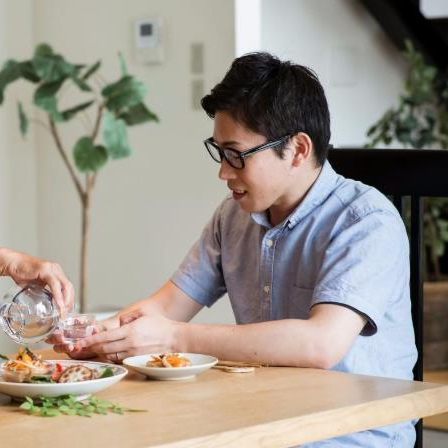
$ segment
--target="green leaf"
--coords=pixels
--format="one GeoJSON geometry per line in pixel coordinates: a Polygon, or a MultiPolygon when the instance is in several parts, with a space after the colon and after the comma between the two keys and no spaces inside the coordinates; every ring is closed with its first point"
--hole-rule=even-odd
{"type": "Polygon", "coordinates": [[[19,119],[20,129],[22,136],[26,135],[28,129],[29,123],[27,116],[24,111],[23,107],[20,101],[18,103],[18,109],[19,119]]]}
{"type": "Polygon", "coordinates": [[[80,79],[83,81],[85,81],[91,76],[99,69],[101,65],[101,61],[99,59],[98,61],[88,68],[86,72],[82,75],[80,79]]]}
{"type": "Polygon", "coordinates": [[[125,408],[118,404],[113,403],[106,400],[99,399],[93,396],[86,400],[80,402],[74,395],[62,395],[64,396],[51,397],[39,396],[40,401],[33,405],[33,401],[30,397],[25,397],[25,402],[20,405],[20,408],[32,415],[39,415],[43,417],[49,417],[63,415],[78,415],[86,417],[91,417],[94,413],[103,414],[110,412],[121,414],[125,412],[147,412],[143,409],[135,409],[125,408]]]}
{"type": "Polygon", "coordinates": [[[9,359],[6,355],[0,354],[0,359],[6,360],[10,360],[9,359]]]}
{"type": "Polygon", "coordinates": [[[45,417],[51,417],[58,416],[61,414],[59,410],[56,408],[52,408],[52,407],[50,408],[46,408],[42,409],[41,415],[45,417]]]}
{"type": "Polygon", "coordinates": [[[74,107],[65,110],[60,113],[64,121],[70,120],[72,118],[79,112],[84,110],[94,103],[94,99],[90,101],[86,102],[74,107]]]}
{"type": "Polygon", "coordinates": [[[34,57],[44,57],[53,55],[53,51],[51,46],[50,45],[45,43],[41,43],[36,46],[34,52],[34,57]]]}
{"type": "Polygon", "coordinates": [[[120,114],[118,117],[124,120],[128,126],[140,124],[145,122],[152,121],[158,122],[159,120],[158,116],[154,113],[148,109],[144,103],[138,103],[138,104],[130,108],[126,111],[120,114]]]}
{"type": "Polygon", "coordinates": [[[26,410],[30,410],[33,406],[33,404],[27,401],[23,402],[20,406],[20,408],[26,410]]]}
{"type": "Polygon", "coordinates": [[[110,367],[106,367],[103,371],[100,377],[101,378],[111,377],[114,376],[114,372],[113,371],[110,367]]]}
{"type": "Polygon", "coordinates": [[[31,383],[54,383],[54,382],[50,377],[40,376],[32,376],[30,380],[31,383]]]}
{"type": "Polygon", "coordinates": [[[117,159],[127,157],[131,154],[131,149],[128,142],[127,128],[125,122],[121,119],[114,117],[113,113],[105,111],[102,124],[103,134],[103,141],[109,156],[113,159],[117,159]]]}
{"type": "Polygon", "coordinates": [[[56,95],[65,80],[63,79],[57,81],[49,83],[45,83],[40,86],[35,92],[34,97],[34,104],[39,107],[49,112],[52,116],[55,121],[61,121],[62,117],[57,108],[57,102],[56,95]]]}
{"type": "Polygon", "coordinates": [[[76,143],[73,151],[75,163],[80,172],[96,172],[107,162],[108,154],[106,150],[103,146],[95,145],[90,137],[81,137],[76,143]]]}
{"type": "Polygon", "coordinates": [[[27,61],[20,63],[20,66],[21,76],[25,79],[31,82],[36,83],[40,81],[39,77],[35,71],[34,67],[31,61],[27,61]]]}
{"type": "Polygon", "coordinates": [[[140,81],[131,76],[124,76],[118,81],[105,87],[102,91],[103,97],[104,95],[106,108],[115,112],[123,110],[121,109],[129,108],[142,102],[146,94],[146,86],[140,81]]]}
{"type": "Polygon", "coordinates": [[[92,90],[92,88],[83,80],[75,76],[71,78],[73,82],[77,85],[80,90],[87,92],[91,92],[92,90]]]}
{"type": "Polygon", "coordinates": [[[20,65],[17,61],[13,60],[7,60],[4,64],[0,73],[0,106],[4,100],[4,92],[8,84],[12,83],[21,77],[20,65]]]}
{"type": "Polygon", "coordinates": [[[75,77],[79,69],[78,67],[65,61],[62,56],[54,54],[44,56],[40,55],[34,56],[31,62],[37,75],[41,79],[46,83],[48,83],[63,80],[69,77],[75,77]]]}

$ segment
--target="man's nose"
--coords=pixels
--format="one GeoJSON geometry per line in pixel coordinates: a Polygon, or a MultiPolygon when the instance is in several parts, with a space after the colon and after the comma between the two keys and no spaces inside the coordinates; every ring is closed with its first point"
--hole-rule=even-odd
{"type": "Polygon", "coordinates": [[[221,164],[219,172],[219,178],[224,181],[235,178],[235,169],[223,158],[221,162],[221,164]]]}

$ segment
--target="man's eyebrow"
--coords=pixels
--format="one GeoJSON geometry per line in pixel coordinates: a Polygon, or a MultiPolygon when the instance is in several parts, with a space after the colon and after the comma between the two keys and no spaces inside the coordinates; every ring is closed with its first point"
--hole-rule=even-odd
{"type": "MultiPolygon", "coordinates": [[[[220,143],[220,146],[230,146],[237,145],[237,146],[241,144],[240,142],[230,140],[228,141],[224,141],[220,143]]],[[[217,143],[216,140],[217,139],[212,138],[215,143],[217,143]]]]}

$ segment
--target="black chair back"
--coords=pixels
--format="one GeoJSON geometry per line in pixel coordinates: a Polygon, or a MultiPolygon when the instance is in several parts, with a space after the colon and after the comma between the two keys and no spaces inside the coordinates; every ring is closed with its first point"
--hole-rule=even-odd
{"type": "MultiPolygon", "coordinates": [[[[392,149],[338,149],[330,149],[328,158],[335,171],[346,177],[360,181],[376,188],[386,195],[390,197],[402,216],[404,212],[403,205],[403,197],[410,197],[411,205],[410,240],[410,287],[412,316],[418,353],[418,359],[414,369],[414,379],[421,381],[423,377],[423,252],[422,244],[423,226],[423,197],[448,197],[448,151],[438,150],[392,149]]],[[[421,419],[417,425],[417,436],[416,447],[422,447],[422,424],[421,419]]]]}

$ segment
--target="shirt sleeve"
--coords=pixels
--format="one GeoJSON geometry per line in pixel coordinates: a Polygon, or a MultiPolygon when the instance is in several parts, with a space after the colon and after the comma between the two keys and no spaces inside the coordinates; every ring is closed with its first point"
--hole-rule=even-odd
{"type": "Polygon", "coordinates": [[[320,303],[337,303],[352,309],[367,318],[367,323],[360,335],[368,336],[376,333],[388,309],[396,301],[402,300],[403,294],[403,287],[409,297],[409,244],[403,222],[399,216],[390,211],[372,211],[365,216],[354,219],[340,232],[333,238],[327,248],[312,299],[312,305],[320,303]]]}
{"type": "Polygon", "coordinates": [[[221,261],[221,214],[226,201],[225,200],[215,212],[212,218],[203,230],[199,239],[193,246],[177,270],[170,279],[174,283],[190,297],[202,305],[210,307],[221,297],[227,292],[224,280],[221,261]]]}

